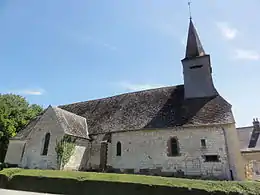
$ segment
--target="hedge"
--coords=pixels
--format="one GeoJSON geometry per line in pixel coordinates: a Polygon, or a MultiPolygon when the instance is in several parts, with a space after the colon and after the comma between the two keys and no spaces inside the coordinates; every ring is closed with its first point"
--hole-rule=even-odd
{"type": "Polygon", "coordinates": [[[103,195],[111,194],[115,195],[120,194],[129,195],[135,194],[140,195],[147,194],[151,195],[160,194],[168,195],[172,194],[185,195],[189,193],[196,195],[203,195],[214,194],[218,195],[231,194],[244,194],[260,194],[260,183],[247,181],[245,182],[217,181],[194,180],[190,179],[171,178],[167,178],[156,176],[149,176],[125,174],[98,173],[65,171],[43,170],[6,169],[0,172],[0,187],[8,189],[50,193],[61,194],[88,194],[103,195]]]}

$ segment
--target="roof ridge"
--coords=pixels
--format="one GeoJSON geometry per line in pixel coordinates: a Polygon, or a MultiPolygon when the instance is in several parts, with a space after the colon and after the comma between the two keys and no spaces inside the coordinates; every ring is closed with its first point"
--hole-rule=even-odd
{"type": "Polygon", "coordinates": [[[67,104],[65,104],[57,106],[58,108],[63,109],[61,108],[59,107],[61,107],[69,105],[77,104],[82,103],[90,102],[94,101],[98,101],[106,99],[108,99],[116,97],[125,95],[136,94],[138,93],[151,91],[160,89],[164,89],[174,87],[183,86],[183,84],[178,84],[180,85],[172,85],[154,88],[141,90],[138,91],[128,92],[123,93],[115,95],[105,97],[101,98],[94,99],[83,101],[76,102],[67,104]]]}
{"type": "Polygon", "coordinates": [[[235,128],[238,130],[241,129],[249,128],[253,128],[253,125],[249,125],[251,126],[243,126],[235,128]]]}
{"type": "Polygon", "coordinates": [[[56,106],[52,106],[52,107],[55,113],[57,109],[58,110],[62,112],[63,112],[76,116],[80,118],[86,119],[86,118],[76,114],[72,112],[66,110],[58,107],[56,106]]]}
{"type": "MultiPolygon", "coordinates": [[[[29,121],[14,137],[10,138],[10,140],[15,139],[21,139],[19,138],[23,137],[23,132],[31,125],[32,125],[33,122],[35,122],[35,123],[32,128],[36,125],[43,115],[44,115],[48,108],[45,109],[36,116],[29,121]]],[[[31,130],[25,138],[29,136],[32,132],[31,130]]]]}

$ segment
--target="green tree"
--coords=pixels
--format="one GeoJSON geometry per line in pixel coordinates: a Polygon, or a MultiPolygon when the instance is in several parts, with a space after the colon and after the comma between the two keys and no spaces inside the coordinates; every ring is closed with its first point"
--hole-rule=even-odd
{"type": "Polygon", "coordinates": [[[34,104],[29,104],[27,100],[23,97],[19,95],[11,94],[0,94],[0,161],[1,163],[4,159],[8,144],[10,138],[16,135],[17,131],[18,132],[27,125],[29,121],[35,117],[44,110],[41,106],[34,104]]]}

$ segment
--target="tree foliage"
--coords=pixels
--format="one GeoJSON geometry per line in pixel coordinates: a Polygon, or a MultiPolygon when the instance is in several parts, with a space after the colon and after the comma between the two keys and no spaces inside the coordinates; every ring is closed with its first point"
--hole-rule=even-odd
{"type": "MultiPolygon", "coordinates": [[[[35,104],[29,104],[27,100],[23,97],[19,95],[11,94],[0,94],[0,150],[2,151],[7,148],[6,147],[10,138],[16,135],[17,131],[18,132],[27,125],[30,120],[38,115],[44,109],[40,106],[35,104]]],[[[0,161],[4,159],[1,159],[1,153],[0,155],[0,161]]]]}

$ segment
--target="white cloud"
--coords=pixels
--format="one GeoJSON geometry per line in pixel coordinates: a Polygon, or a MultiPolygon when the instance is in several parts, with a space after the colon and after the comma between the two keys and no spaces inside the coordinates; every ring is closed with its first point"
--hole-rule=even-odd
{"type": "Polygon", "coordinates": [[[118,83],[117,84],[117,85],[125,90],[132,91],[139,91],[143,90],[157,88],[162,87],[165,85],[155,84],[133,84],[129,82],[120,82],[118,83]]]}
{"type": "Polygon", "coordinates": [[[16,90],[9,92],[12,93],[22,95],[39,95],[37,96],[42,95],[45,93],[45,90],[41,89],[25,89],[21,90],[16,90]]]}
{"type": "Polygon", "coordinates": [[[228,23],[224,22],[219,22],[218,21],[217,26],[219,29],[223,37],[229,40],[232,40],[236,38],[238,31],[236,28],[230,26],[228,23]]]}
{"type": "Polygon", "coordinates": [[[252,60],[260,60],[260,53],[256,51],[252,50],[248,50],[238,49],[234,51],[236,52],[235,53],[234,58],[237,59],[252,60]]]}

